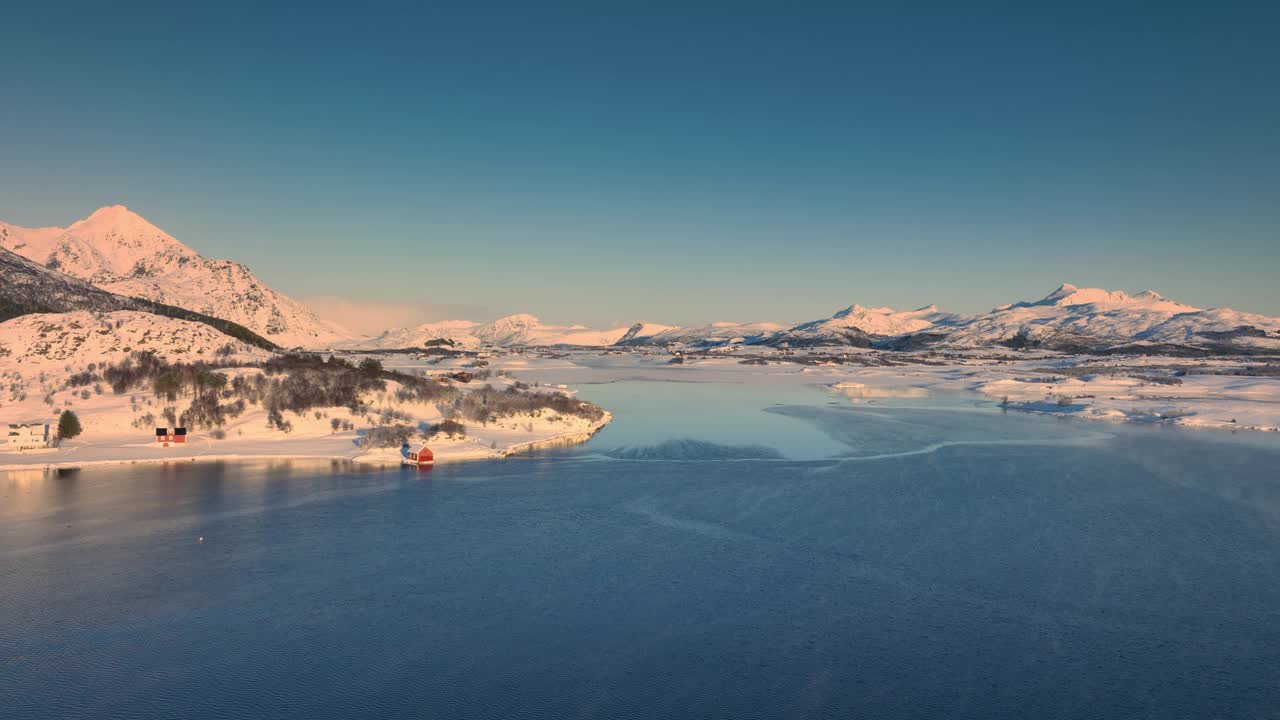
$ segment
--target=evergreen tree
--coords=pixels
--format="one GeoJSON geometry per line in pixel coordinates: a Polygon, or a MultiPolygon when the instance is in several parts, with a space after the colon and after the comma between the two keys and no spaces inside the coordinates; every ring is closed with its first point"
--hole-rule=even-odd
{"type": "Polygon", "coordinates": [[[58,434],[61,439],[71,439],[80,435],[82,431],[80,422],[76,414],[70,410],[64,410],[60,417],[58,425],[58,434]]]}

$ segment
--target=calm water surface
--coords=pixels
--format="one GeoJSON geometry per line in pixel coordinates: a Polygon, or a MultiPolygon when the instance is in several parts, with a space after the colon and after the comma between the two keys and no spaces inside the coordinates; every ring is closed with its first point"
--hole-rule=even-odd
{"type": "Polygon", "coordinates": [[[301,464],[197,464],[105,467],[52,475],[0,473],[0,718],[680,717],[1045,718],[1274,718],[1280,715],[1280,450],[1275,437],[1121,427],[999,413],[968,398],[887,399],[857,403],[810,388],[636,382],[587,387],[582,394],[613,409],[619,420],[584,448],[507,461],[439,467],[427,474],[301,464]]]}

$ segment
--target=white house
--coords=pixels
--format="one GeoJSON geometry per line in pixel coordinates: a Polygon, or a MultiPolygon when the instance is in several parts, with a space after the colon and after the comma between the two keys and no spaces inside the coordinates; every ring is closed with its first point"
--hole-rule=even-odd
{"type": "Polygon", "coordinates": [[[49,447],[52,439],[51,427],[50,423],[32,422],[26,423],[8,423],[7,444],[8,449],[18,451],[32,449],[37,449],[49,447]]]}

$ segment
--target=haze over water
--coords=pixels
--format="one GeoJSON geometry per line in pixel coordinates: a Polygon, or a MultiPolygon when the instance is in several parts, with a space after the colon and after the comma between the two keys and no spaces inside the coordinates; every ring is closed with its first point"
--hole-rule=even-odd
{"type": "Polygon", "coordinates": [[[583,396],[607,404],[620,420],[585,447],[499,462],[440,466],[427,474],[299,464],[196,464],[100,467],[54,475],[0,473],[0,716],[9,717],[202,717],[836,717],[1157,718],[1270,717],[1280,706],[1280,564],[1280,445],[1276,438],[1056,421],[940,400],[859,404],[807,387],[635,383],[583,388],[583,396]]]}

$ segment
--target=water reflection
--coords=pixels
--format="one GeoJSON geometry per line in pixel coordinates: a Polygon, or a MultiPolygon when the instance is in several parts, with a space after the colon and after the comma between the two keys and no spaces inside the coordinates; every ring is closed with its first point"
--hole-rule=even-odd
{"type": "Polygon", "coordinates": [[[875,386],[852,382],[842,382],[831,386],[831,391],[845,396],[856,402],[867,399],[886,398],[911,399],[920,399],[929,397],[929,392],[926,388],[914,387],[893,387],[875,386]]]}

